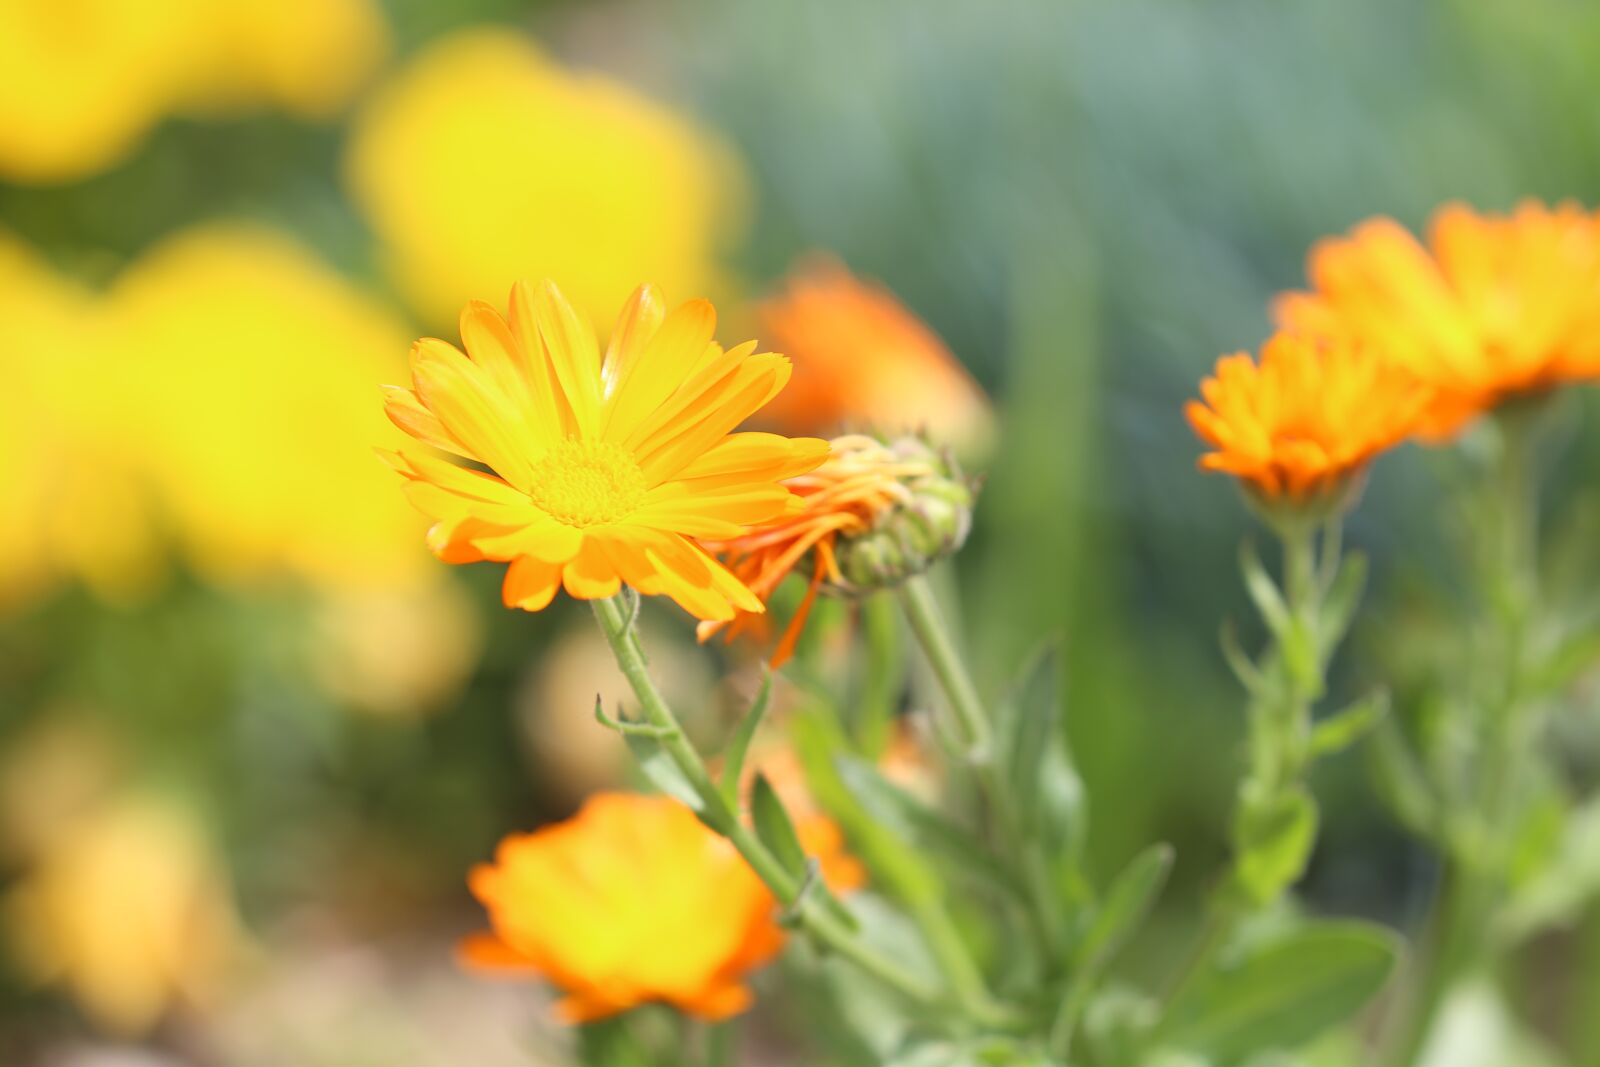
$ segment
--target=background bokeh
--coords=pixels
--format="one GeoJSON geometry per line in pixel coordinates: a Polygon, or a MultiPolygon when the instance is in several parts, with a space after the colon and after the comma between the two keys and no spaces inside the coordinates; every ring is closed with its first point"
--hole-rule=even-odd
{"type": "MultiPolygon", "coordinates": [[[[725,341],[755,333],[755,306],[803,256],[823,251],[886,285],[940,334],[994,399],[997,422],[975,534],[956,571],[983,682],[997,687],[1046,631],[1065,634],[1072,741],[1096,812],[1092,856],[1108,871],[1156,837],[1178,845],[1180,883],[1203,884],[1217,866],[1243,719],[1214,640],[1222,617],[1249,618],[1233,562],[1251,523],[1228,483],[1199,476],[1180,406],[1218,353],[1260,343],[1272,293],[1298,284],[1310,242],[1378,212],[1415,226],[1447,198],[1501,210],[1524,196],[1600,201],[1600,8],[1575,1],[1189,0],[580,3],[396,0],[10,0],[0,5],[0,839],[0,1063],[203,1067],[516,1064],[550,1041],[532,993],[458,975],[450,945],[478,922],[462,878],[502,834],[568,812],[585,792],[625,776],[618,745],[588,717],[594,691],[614,686],[604,652],[570,602],[533,616],[500,608],[494,567],[442,568],[371,446],[390,439],[376,387],[400,379],[413,336],[448,335],[466,298],[500,300],[513,277],[550,275],[602,323],[641,279],[719,302],[725,341]]],[[[1451,618],[1456,517],[1441,501],[1449,460],[1410,448],[1379,466],[1349,535],[1376,563],[1371,603],[1338,667],[1342,694],[1391,679],[1406,709],[1406,667],[1451,618]]],[[[1409,924],[1432,884],[1432,865],[1372,803],[1357,756],[1321,775],[1329,824],[1307,888],[1315,907],[1409,924]]],[[[1583,938],[1527,962],[1535,1018],[1585,1066],[1600,1063],[1600,917],[1583,938]]],[[[1553,553],[1576,575],[1595,556],[1600,434],[1578,417],[1549,518],[1553,553]]],[[[683,616],[651,606],[670,687],[712,705],[733,651],[694,652],[683,616]]],[[[1599,678],[1573,713],[1574,762],[1592,750],[1599,678]]]]}

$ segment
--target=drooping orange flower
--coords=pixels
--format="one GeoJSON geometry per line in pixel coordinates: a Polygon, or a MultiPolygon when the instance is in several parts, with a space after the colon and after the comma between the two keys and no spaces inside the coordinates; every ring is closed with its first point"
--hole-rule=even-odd
{"type": "Polygon", "coordinates": [[[700,1018],[721,1019],[745,1010],[752,998],[743,978],[781,949],[783,938],[775,920],[775,902],[767,889],[727,840],[705,827],[684,804],[668,797],[605,793],[592,796],[572,819],[502,841],[494,863],[472,871],[469,888],[489,912],[493,932],[469,938],[461,948],[466,963],[486,970],[546,978],[566,994],[556,1009],[570,1023],[600,1019],[648,1002],[665,1002],[700,1018]]]}
{"type": "MultiPolygon", "coordinates": [[[[911,493],[901,478],[925,472],[922,464],[907,461],[873,438],[853,435],[834,439],[829,460],[816,469],[788,480],[787,485],[802,501],[799,509],[735,538],[703,541],[705,547],[727,563],[735,576],[763,601],[769,600],[783,580],[810,555],[812,563],[807,592],[771,656],[773,666],[780,666],[792,653],[824,578],[842,581],[834,549],[839,537],[868,531],[880,515],[897,502],[909,500],[911,493]]],[[[741,608],[727,627],[729,641],[756,625],[760,613],[741,608]]],[[[698,635],[703,642],[726,625],[723,620],[701,622],[698,635]]]]}
{"type": "Polygon", "coordinates": [[[1281,324],[1296,331],[1363,341],[1405,368],[1436,391],[1421,429],[1429,439],[1446,438],[1470,420],[1512,396],[1600,376],[1600,218],[1567,201],[1552,208],[1527,200],[1508,215],[1480,214],[1459,203],[1445,205],[1433,217],[1426,247],[1391,218],[1373,218],[1355,227],[1348,236],[1321,241],[1308,257],[1312,291],[1283,294],[1274,309],[1281,324]]]}
{"type": "Polygon", "coordinates": [[[510,561],[502,589],[505,605],[535,611],[547,606],[559,586],[581,600],[612,596],[624,582],[644,595],[666,594],[700,619],[732,619],[736,611],[761,612],[761,600],[696,544],[694,539],[740,537],[750,526],[782,517],[796,502],[781,480],[817,467],[829,452],[825,441],[732,430],[784,388],[791,370],[785,356],[756,352],[753,340],[726,352],[712,340],[716,313],[707,301],[691,301],[668,314],[658,290],[642,286],[623,309],[603,359],[593,333],[550,281],[536,287],[520,282],[512,291],[508,319],[480,301],[467,306],[460,321],[466,353],[431,337],[417,342],[410,355],[415,389],[387,388],[389,418],[417,440],[489,469],[486,473],[413,448],[385,455],[407,479],[411,501],[434,520],[428,544],[445,562],[510,561]]]}
{"type": "Polygon", "coordinates": [[[1200,457],[1200,468],[1233,474],[1265,498],[1302,502],[1336,491],[1373,458],[1410,435],[1431,395],[1409,373],[1369,349],[1346,342],[1279,333],[1265,343],[1258,363],[1242,352],[1222,357],[1201,386],[1203,401],[1189,401],[1184,412],[1197,434],[1216,449],[1200,457]]]}
{"type": "Polygon", "coordinates": [[[942,440],[963,449],[982,447],[991,434],[991,411],[984,393],[940,338],[882,286],[856,278],[845,266],[832,258],[818,257],[802,265],[789,277],[786,290],[763,303],[759,310],[764,335],[793,359],[801,372],[795,384],[763,412],[763,418],[786,432],[834,432],[864,429],[894,433],[937,427],[942,440]]]}

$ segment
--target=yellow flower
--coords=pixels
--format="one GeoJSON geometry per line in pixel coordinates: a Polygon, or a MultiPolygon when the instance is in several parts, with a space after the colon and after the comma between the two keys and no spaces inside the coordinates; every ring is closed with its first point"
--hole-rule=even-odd
{"type": "Polygon", "coordinates": [[[123,406],[137,417],[137,433],[125,443],[148,456],[148,473],[193,564],[213,581],[238,584],[290,575],[335,590],[377,587],[420,579],[427,557],[416,549],[417,517],[394,496],[390,479],[371,462],[370,444],[390,429],[371,403],[371,382],[392,372],[408,332],[393,314],[280,233],[250,226],[211,225],[172,237],[128,270],[111,289],[106,311],[116,344],[106,352],[102,371],[123,390],[123,406]]]}
{"type": "Polygon", "coordinates": [[[140,461],[128,404],[120,387],[101,372],[116,363],[115,342],[105,328],[92,295],[57,275],[25,247],[0,233],[0,367],[4,367],[6,386],[0,393],[0,607],[22,604],[64,580],[80,580],[105,599],[121,601],[142,593],[160,574],[155,523],[138,475],[140,461]]]}
{"type": "Polygon", "coordinates": [[[857,278],[836,260],[819,256],[790,276],[786,291],[760,305],[762,331],[797,364],[797,383],[764,412],[763,419],[784,432],[836,432],[847,429],[868,429],[889,434],[936,428],[940,439],[964,451],[981,451],[992,435],[992,414],[985,394],[938,336],[883,287],[857,278]]]}
{"type": "Polygon", "coordinates": [[[1321,241],[1308,257],[1312,291],[1282,295],[1276,309],[1280,323],[1293,330],[1362,341],[1405,368],[1435,391],[1422,428],[1428,437],[1442,438],[1512,396],[1600,376],[1600,219],[1570,201],[1552,208],[1527,200],[1509,215],[1479,214],[1462,204],[1447,204],[1435,214],[1426,248],[1391,218],[1374,218],[1356,226],[1348,236],[1321,241]]]}
{"type": "MultiPolygon", "coordinates": [[[[970,512],[970,491],[964,508],[948,508],[948,500],[924,500],[917,489],[932,480],[945,484],[937,463],[920,442],[909,438],[888,447],[870,436],[852,435],[834,439],[828,461],[814,470],[790,478],[786,484],[800,499],[800,507],[731,539],[705,538],[702,542],[763,602],[769,601],[783,581],[810,557],[808,590],[771,656],[772,666],[781,666],[792,654],[823,581],[854,593],[923,569],[934,554],[941,555],[965,538],[970,512]],[[871,550],[864,550],[846,574],[839,564],[840,545],[878,530],[898,505],[910,515],[916,530],[887,530],[895,555],[914,559],[867,558],[871,550]]],[[[748,630],[761,628],[760,612],[741,608],[726,629],[729,640],[748,630]]],[[[698,635],[703,642],[724,627],[724,620],[701,622],[698,635]]]]}
{"type": "Polygon", "coordinates": [[[377,95],[354,128],[347,167],[353,191],[385,249],[402,287],[427,321],[443,325],[474,295],[503,292],[521,277],[559,277],[575,305],[593,321],[608,317],[643,276],[678,292],[715,292],[719,278],[716,255],[745,186],[736,159],[720,141],[684,118],[606,76],[568,71],[550,60],[520,33],[476,28],[432,45],[377,95]]]}
{"type": "Polygon", "coordinates": [[[64,985],[102,1028],[135,1035],[151,1029],[174,1000],[203,998],[214,989],[239,934],[224,873],[189,812],[166,802],[133,796],[111,803],[66,830],[24,875],[6,902],[5,919],[25,972],[40,982],[64,985]]]}
{"type": "Polygon", "coordinates": [[[1258,363],[1242,352],[1220,358],[1214,375],[1201,382],[1203,401],[1189,401],[1184,413],[1197,433],[1216,449],[1200,457],[1201,469],[1232,473],[1262,498],[1297,503],[1336,499],[1373,457],[1399,443],[1413,431],[1431,395],[1411,375],[1369,349],[1280,332],[1265,343],[1258,363]]]}
{"type": "Polygon", "coordinates": [[[694,538],[727,538],[786,513],[793,497],[780,481],[818,466],[828,454],[827,442],[732,430],[783,388],[791,370],[784,356],[756,352],[753,340],[726,352],[712,341],[716,313],[706,301],[690,301],[669,314],[653,286],[640,287],[621,313],[603,362],[593,332],[551,283],[513,287],[508,320],[484,303],[471,303],[461,314],[461,332],[468,355],[436,338],[416,342],[411,355],[415,392],[390,386],[387,409],[394,422],[418,440],[489,468],[490,474],[459,466],[414,448],[387,455],[407,479],[410,499],[435,521],[428,544],[445,561],[510,560],[502,592],[507,606],[540,611],[561,587],[582,600],[612,596],[624,581],[642,594],[666,594],[700,619],[729,619],[736,610],[760,611],[760,601],[695,543],[694,538]]]}
{"type": "Polygon", "coordinates": [[[375,70],[388,50],[388,30],[376,0],[200,0],[201,9],[193,18],[205,30],[206,50],[197,60],[204,67],[186,98],[188,108],[202,111],[239,110],[267,103],[308,119],[328,119],[336,113],[375,70]]]}
{"type": "Polygon", "coordinates": [[[488,970],[543,976],[566,993],[557,1010],[566,1021],[581,1022],[606,1017],[647,1002],[665,1002],[700,1018],[719,1019],[744,1011],[752,999],[743,977],[782,948],[772,896],[728,841],[702,825],[685,805],[666,797],[600,793],[586,802],[575,818],[502,841],[494,864],[477,867],[469,878],[472,891],[488,910],[494,933],[471,938],[461,948],[466,963],[488,970]]]}
{"type": "Polygon", "coordinates": [[[322,117],[345,100],[376,64],[386,47],[386,30],[373,0],[10,0],[0,7],[0,71],[0,175],[23,182],[61,182],[92,174],[121,160],[165,115],[186,110],[219,111],[272,103],[310,117],[322,117]]]}

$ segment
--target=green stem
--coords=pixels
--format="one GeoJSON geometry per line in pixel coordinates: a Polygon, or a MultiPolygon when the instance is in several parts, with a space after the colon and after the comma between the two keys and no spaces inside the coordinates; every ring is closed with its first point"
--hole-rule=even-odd
{"type": "Polygon", "coordinates": [[[1514,843],[1519,788],[1533,753],[1529,726],[1526,658],[1529,627],[1538,607],[1537,554],[1538,506],[1535,446],[1539,413],[1537,400],[1529,408],[1496,415],[1502,446],[1477,523],[1481,540],[1478,554],[1483,576],[1482,594],[1489,626],[1483,660],[1493,665],[1482,700],[1476,783],[1467,798],[1470,833],[1447,838],[1445,859],[1414,999],[1404,1005],[1395,1028],[1388,1062],[1395,1067],[1408,1067],[1422,1056],[1450,990],[1464,977],[1486,962],[1485,930],[1493,920],[1504,897],[1506,870],[1514,843]]]}
{"type": "Polygon", "coordinates": [[[900,599],[909,622],[935,673],[955,715],[969,759],[978,764],[992,763],[992,741],[989,719],[971,678],[950,634],[934,593],[925,575],[918,574],[908,579],[899,586],[900,599]]]}
{"type": "Polygon", "coordinates": [[[620,597],[592,601],[595,615],[619,666],[638,699],[646,722],[664,731],[659,743],[694,791],[710,823],[718,827],[774,895],[779,904],[794,913],[796,922],[820,943],[911,1000],[934,1007],[944,1000],[939,990],[861,941],[838,919],[809,900],[798,900],[802,880],[792,875],[730,807],[679,722],[650,677],[633,625],[632,612],[620,597]]]}
{"type": "Polygon", "coordinates": [[[965,758],[971,766],[979,788],[992,811],[995,832],[1004,846],[1004,854],[1011,857],[1032,901],[1033,918],[1047,949],[1054,949],[1062,939],[1057,898],[1046,866],[1047,858],[1018,838],[1018,817],[1009,791],[998,778],[990,718],[947,624],[932,587],[925,575],[915,575],[901,584],[898,596],[912,629],[937,678],[959,725],[965,758]]]}

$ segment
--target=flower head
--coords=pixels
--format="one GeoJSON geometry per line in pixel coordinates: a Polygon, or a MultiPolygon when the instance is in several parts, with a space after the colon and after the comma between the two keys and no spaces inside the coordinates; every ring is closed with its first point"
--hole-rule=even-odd
{"type": "Polygon", "coordinates": [[[937,426],[943,439],[963,448],[981,448],[992,432],[988,399],[939,337],[882,286],[859,279],[835,259],[818,257],[790,276],[786,290],[765,302],[759,310],[764,333],[801,368],[797,382],[762,415],[776,427],[791,432],[837,432],[844,429],[870,429],[897,434],[937,426]]]}
{"type": "Polygon", "coordinates": [[[1264,345],[1258,363],[1242,352],[1220,358],[1214,375],[1201,382],[1202,401],[1190,401],[1184,410],[1196,433],[1216,449],[1200,458],[1201,468],[1233,474],[1260,498],[1298,505],[1334,501],[1373,457],[1402,441],[1412,430],[1430,394],[1405,372],[1367,348],[1279,332],[1264,345]]]}
{"type": "Polygon", "coordinates": [[[380,242],[398,284],[425,322],[444,323],[473,295],[504,292],[519,276],[557,276],[572,303],[591,320],[608,317],[642,277],[652,278],[672,292],[717,292],[723,283],[722,250],[739,235],[746,180],[740,158],[716,133],[607,74],[569,69],[543,52],[525,33],[478,26],[431,42],[372,97],[352,128],[347,168],[354,196],[380,242]]]}
{"type": "Polygon", "coordinates": [[[718,1020],[746,1009],[751,998],[743,976],[775,954],[782,946],[773,897],[728,841],[702,825],[685,805],[666,797],[608,793],[592,796],[573,819],[502,841],[494,864],[475,868],[469,883],[474,894],[488,909],[493,932],[469,939],[462,947],[467,962],[488,969],[543,976],[566,993],[557,1010],[567,1021],[579,1022],[602,1018],[648,1002],[666,1002],[690,1014],[718,1020]]]}
{"type": "MultiPolygon", "coordinates": [[[[766,602],[788,575],[810,557],[809,589],[771,657],[776,667],[792,654],[816,594],[825,582],[840,592],[855,594],[890,585],[922,570],[963,543],[970,523],[972,490],[948,461],[917,438],[903,438],[888,446],[872,437],[853,435],[834,439],[830,459],[815,470],[792,478],[785,484],[800,497],[800,507],[739,537],[705,542],[757,596],[766,602]]],[[[741,608],[728,631],[729,640],[752,625],[757,614],[741,608]]],[[[702,641],[721,627],[720,621],[700,625],[702,641]]]]}
{"type": "Polygon", "coordinates": [[[692,539],[741,537],[749,527],[786,515],[795,501],[782,480],[815,468],[829,453],[826,441],[731,431],[781,390],[791,370],[784,356],[755,352],[755,341],[725,351],[712,341],[716,314],[706,301],[691,301],[668,314],[658,290],[643,285],[624,307],[603,360],[592,332],[551,282],[513,287],[508,318],[477,301],[462,312],[461,331],[467,353],[435,338],[416,342],[411,358],[415,391],[390,386],[387,411],[395,423],[418,440],[489,469],[471,469],[413,448],[387,455],[407,480],[411,501],[434,520],[429,545],[446,562],[510,561],[502,594],[507,606],[540,611],[562,586],[574,597],[589,599],[613,596],[624,582],[642,594],[666,594],[700,619],[732,619],[736,611],[762,611],[761,601],[692,539]]]}
{"type": "Polygon", "coordinates": [[[1348,236],[1326,240],[1314,247],[1308,263],[1313,291],[1284,294],[1275,307],[1280,324],[1297,331],[1365,342],[1435,390],[1420,429],[1431,438],[1447,437],[1471,419],[1515,395],[1600,376],[1600,219],[1570,201],[1552,208],[1527,200],[1508,215],[1479,214],[1462,204],[1447,204],[1434,215],[1426,247],[1391,218],[1373,218],[1355,227],[1348,236]]]}

